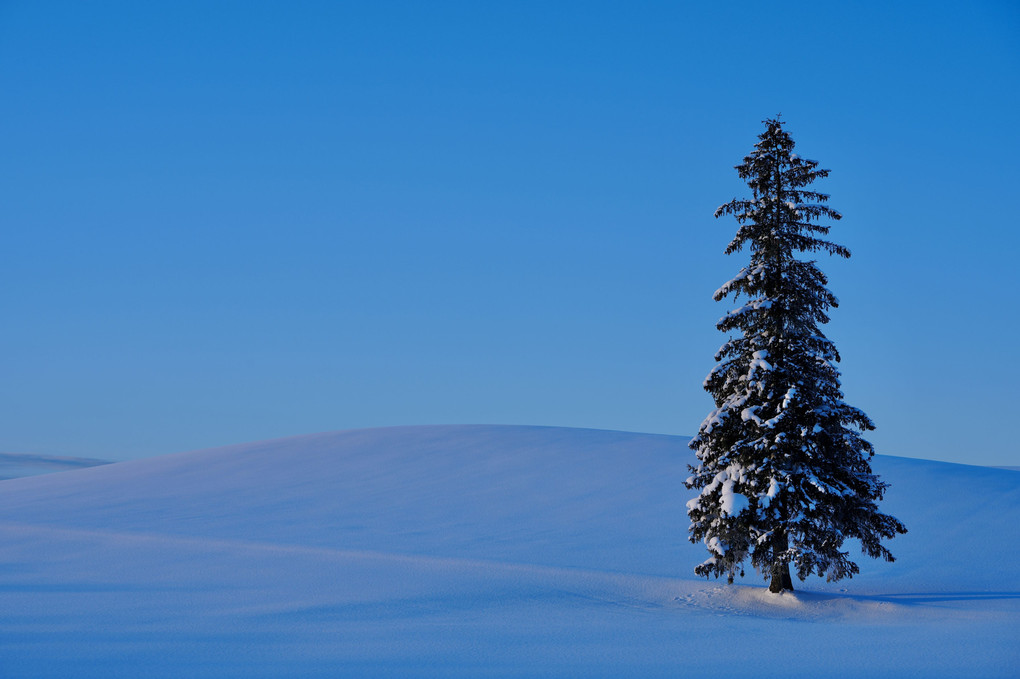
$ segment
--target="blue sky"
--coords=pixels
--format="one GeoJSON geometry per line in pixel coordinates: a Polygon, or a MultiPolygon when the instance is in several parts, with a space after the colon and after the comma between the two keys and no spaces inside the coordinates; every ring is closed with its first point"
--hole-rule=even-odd
{"type": "Polygon", "coordinates": [[[736,224],[712,217],[714,207],[746,192],[732,167],[751,149],[764,119],[781,112],[802,153],[833,172],[816,185],[844,215],[831,236],[852,249],[853,259],[820,263],[841,303],[826,331],[842,352],[845,398],[877,421],[871,438],[880,453],[980,464],[1020,464],[1014,424],[1019,403],[1017,288],[1020,73],[1020,6],[1011,2],[824,3],[536,2],[244,2],[0,2],[0,183],[3,208],[0,277],[0,450],[122,459],[324,430],[421,423],[519,423],[693,434],[712,403],[700,386],[723,339],[713,325],[727,308],[710,294],[742,266],[742,257],[722,255],[736,224]]]}

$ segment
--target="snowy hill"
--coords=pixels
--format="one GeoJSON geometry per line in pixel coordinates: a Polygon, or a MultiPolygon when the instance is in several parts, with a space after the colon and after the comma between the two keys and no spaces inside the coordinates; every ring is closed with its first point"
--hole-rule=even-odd
{"type": "Polygon", "coordinates": [[[879,456],[873,466],[892,487],[882,507],[905,522],[911,533],[890,542],[897,564],[860,559],[862,575],[836,584],[810,579],[794,595],[770,596],[753,572],[736,586],[696,579],[691,572],[704,551],[686,542],[686,438],[604,431],[530,427],[454,426],[356,430],[234,446],[5,481],[0,486],[0,677],[563,676],[593,677],[758,676],[1015,676],[1020,660],[1020,580],[1015,526],[1020,525],[1020,472],[879,456]]]}

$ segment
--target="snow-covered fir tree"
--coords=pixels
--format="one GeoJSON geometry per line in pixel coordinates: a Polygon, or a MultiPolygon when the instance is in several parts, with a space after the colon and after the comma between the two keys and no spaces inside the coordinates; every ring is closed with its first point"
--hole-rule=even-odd
{"type": "Polygon", "coordinates": [[[837,366],[840,354],[818,327],[828,322],[827,310],[838,305],[815,261],[798,258],[797,254],[821,252],[849,258],[849,250],[822,238],[830,229],[819,220],[839,220],[841,215],[826,205],[829,196],[804,188],[829,172],[793,153],[794,143],[778,118],[765,121],[766,129],[753,150],[736,169],[751,189],[752,199],[731,201],[718,208],[714,216],[733,215],[740,226],[726,253],[748,249],[751,261],[713,295],[717,301],[731,295],[742,303],[719,321],[716,327],[730,336],[714,358],[718,362],[703,384],[718,406],[705,419],[691,445],[700,461],[686,485],[701,492],[688,503],[691,542],[704,541],[711,556],[694,570],[698,575],[742,575],[746,558],[770,583],[770,591],[792,590],[791,565],[801,581],[814,572],[832,582],[860,572],[843,547],[846,538],[858,538],[866,555],[894,561],[881,539],[907,532],[901,521],[879,512],[877,505],[888,485],[872,473],[869,462],[875,451],[861,434],[875,427],[863,412],[844,403],[837,366]]]}

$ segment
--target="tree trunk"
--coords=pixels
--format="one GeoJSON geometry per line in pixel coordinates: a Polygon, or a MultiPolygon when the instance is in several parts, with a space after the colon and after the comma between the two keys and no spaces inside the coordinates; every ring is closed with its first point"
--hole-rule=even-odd
{"type": "MultiPolygon", "coordinates": [[[[769,592],[778,593],[785,591],[794,591],[790,572],[789,563],[785,561],[781,562],[777,561],[773,563],[772,576],[769,588],[769,592]]],[[[784,531],[780,536],[778,536],[774,554],[777,553],[785,553],[788,547],[788,538],[784,531]]]]}
{"type": "Polygon", "coordinates": [[[783,591],[794,591],[788,562],[780,564],[776,564],[773,569],[771,583],[770,581],[769,591],[775,593],[779,593],[783,591]]]}

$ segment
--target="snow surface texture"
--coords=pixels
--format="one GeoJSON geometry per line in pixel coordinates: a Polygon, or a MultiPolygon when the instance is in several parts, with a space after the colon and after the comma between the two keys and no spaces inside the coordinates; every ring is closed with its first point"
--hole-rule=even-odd
{"type": "Polygon", "coordinates": [[[892,486],[882,507],[905,522],[911,532],[890,542],[897,564],[860,559],[861,575],[839,584],[810,579],[795,594],[771,595],[755,573],[733,586],[695,578],[691,569],[704,558],[704,546],[686,543],[686,464],[694,460],[684,437],[539,427],[453,426],[376,429],[323,434],[127,462],[0,483],[0,677],[691,677],[1014,677],[1020,664],[1020,576],[1016,530],[1020,522],[1020,472],[878,456],[873,467],[892,486]]]}

